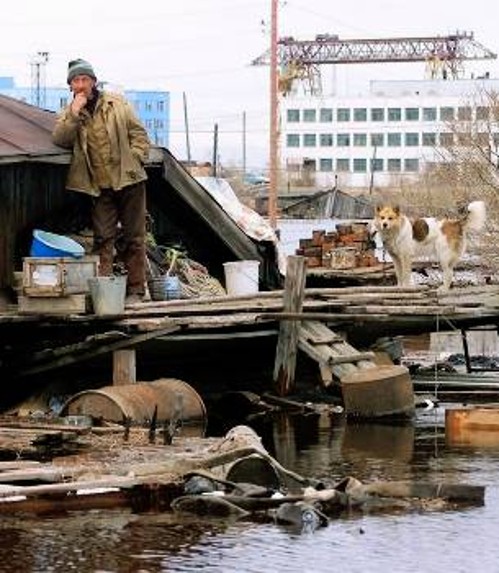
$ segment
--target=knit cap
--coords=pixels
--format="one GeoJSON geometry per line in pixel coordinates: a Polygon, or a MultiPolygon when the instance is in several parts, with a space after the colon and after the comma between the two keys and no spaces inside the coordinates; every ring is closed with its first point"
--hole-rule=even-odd
{"type": "Polygon", "coordinates": [[[83,59],[76,59],[68,62],[68,68],[67,83],[70,84],[73,78],[79,75],[86,75],[96,80],[95,74],[91,64],[87,61],[83,59]]]}

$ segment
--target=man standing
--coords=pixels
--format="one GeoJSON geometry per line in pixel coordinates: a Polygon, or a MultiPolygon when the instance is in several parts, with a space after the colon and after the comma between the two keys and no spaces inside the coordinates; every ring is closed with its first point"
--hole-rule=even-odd
{"type": "Polygon", "coordinates": [[[146,131],[136,116],[130,104],[120,95],[99,90],[93,68],[86,60],[78,59],[69,62],[67,80],[74,97],[71,103],[59,115],[53,133],[54,144],[74,151],[66,182],[67,189],[92,195],[94,201],[92,214],[94,237],[94,252],[100,256],[99,273],[104,276],[112,274],[118,224],[121,225],[122,256],[127,272],[127,303],[142,301],[145,290],[145,268],[146,200],[145,183],[147,176],[144,167],[149,152],[150,144],[146,131]]]}

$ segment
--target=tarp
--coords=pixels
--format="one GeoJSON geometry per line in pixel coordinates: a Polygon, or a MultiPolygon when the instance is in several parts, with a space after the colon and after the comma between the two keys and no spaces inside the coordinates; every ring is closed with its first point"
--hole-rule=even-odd
{"type": "Polygon", "coordinates": [[[250,237],[259,241],[268,241],[274,244],[278,255],[277,259],[280,272],[284,275],[286,265],[284,256],[281,251],[279,240],[274,230],[266,220],[254,210],[240,202],[236,194],[228,181],[222,178],[210,177],[205,176],[195,178],[210,194],[238,226],[242,230],[250,237]]]}

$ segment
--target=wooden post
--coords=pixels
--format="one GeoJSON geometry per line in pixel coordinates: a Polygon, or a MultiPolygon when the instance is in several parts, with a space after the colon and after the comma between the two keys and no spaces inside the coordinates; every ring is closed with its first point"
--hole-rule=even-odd
{"type": "Polygon", "coordinates": [[[129,349],[125,349],[113,351],[113,385],[122,385],[136,382],[136,353],[134,348],[129,349]]]}
{"type": "MultiPolygon", "coordinates": [[[[294,382],[300,325],[300,321],[291,320],[287,321],[281,321],[277,346],[273,378],[277,393],[282,397],[288,394],[294,382]]],[[[284,292],[283,311],[298,313],[302,310],[306,277],[306,258],[301,256],[289,256],[287,260],[287,267],[284,292]]]]}

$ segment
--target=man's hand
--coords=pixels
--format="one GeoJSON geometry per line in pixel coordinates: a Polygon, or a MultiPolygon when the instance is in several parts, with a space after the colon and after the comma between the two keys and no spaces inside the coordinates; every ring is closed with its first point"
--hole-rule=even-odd
{"type": "Polygon", "coordinates": [[[71,110],[74,115],[79,115],[79,114],[82,109],[87,103],[87,99],[86,95],[82,92],[81,92],[74,94],[74,98],[71,104],[71,110]]]}

